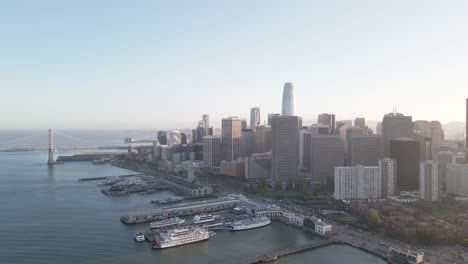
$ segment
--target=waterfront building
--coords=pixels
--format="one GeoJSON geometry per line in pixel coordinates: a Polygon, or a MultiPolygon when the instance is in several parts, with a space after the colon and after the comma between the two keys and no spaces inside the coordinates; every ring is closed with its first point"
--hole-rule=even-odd
{"type": "Polygon", "coordinates": [[[185,196],[191,198],[201,197],[208,196],[212,195],[212,187],[203,185],[196,183],[191,182],[181,178],[173,176],[167,176],[160,179],[162,184],[168,187],[168,189],[174,192],[185,196]]]}
{"type": "Polygon", "coordinates": [[[359,199],[376,199],[381,197],[381,172],[379,167],[375,166],[362,166],[347,167],[335,167],[334,183],[334,198],[338,200],[359,199]]]}
{"type": "Polygon", "coordinates": [[[245,179],[251,181],[249,180],[263,179],[267,179],[271,177],[271,152],[264,153],[256,153],[245,159],[245,179]]]}
{"type": "Polygon", "coordinates": [[[312,182],[317,183],[326,183],[334,174],[334,168],[337,167],[344,166],[344,143],[339,136],[325,135],[316,135],[318,136],[311,135],[311,174],[312,182]]]}
{"type": "Polygon", "coordinates": [[[384,159],[379,160],[378,164],[381,171],[381,178],[382,188],[381,186],[382,197],[385,198],[388,196],[393,196],[397,194],[397,165],[396,160],[388,158],[384,158],[384,159]]]}
{"type": "Polygon", "coordinates": [[[349,165],[354,166],[358,165],[369,166],[376,166],[378,163],[378,159],[382,158],[381,141],[381,137],[376,135],[354,135],[349,139],[348,152],[348,157],[349,165]]]}
{"type": "Polygon", "coordinates": [[[383,117],[382,126],[382,135],[384,143],[384,152],[386,157],[389,157],[390,151],[390,141],[394,139],[401,138],[411,138],[413,133],[413,125],[411,116],[404,116],[403,114],[394,112],[396,113],[391,113],[387,114],[383,117]]]}
{"type": "Polygon", "coordinates": [[[272,131],[271,127],[262,125],[263,126],[258,126],[256,131],[255,134],[255,148],[254,152],[257,153],[262,153],[271,151],[272,131]]]}
{"type": "Polygon", "coordinates": [[[221,137],[217,136],[205,136],[203,139],[203,157],[204,169],[207,171],[215,173],[219,173],[220,171],[221,159],[221,137]]]}
{"type": "Polygon", "coordinates": [[[468,164],[447,164],[447,192],[453,194],[461,196],[468,196],[468,164]]]}
{"type": "Polygon", "coordinates": [[[284,84],[283,94],[282,103],[282,115],[285,116],[295,116],[295,93],[293,84],[289,82],[288,82],[284,84]]]}
{"type": "Polygon", "coordinates": [[[238,159],[241,155],[241,144],[242,128],[241,119],[237,117],[222,118],[222,134],[221,138],[222,146],[222,160],[226,161],[230,161],[238,159]]]}
{"type": "Polygon", "coordinates": [[[397,163],[397,191],[411,191],[418,190],[419,186],[419,171],[420,153],[420,149],[419,142],[409,138],[390,139],[390,158],[395,159],[397,163]]]}
{"type": "Polygon", "coordinates": [[[299,131],[299,167],[301,171],[306,172],[310,172],[311,152],[311,131],[307,128],[301,128],[299,131]]]}
{"type": "Polygon", "coordinates": [[[421,161],[420,164],[419,188],[419,194],[421,199],[431,201],[440,201],[440,189],[439,170],[439,166],[437,162],[433,161],[421,161]]]}
{"type": "Polygon", "coordinates": [[[243,131],[242,129],[241,141],[242,157],[250,157],[251,154],[254,153],[255,149],[255,131],[251,129],[244,129],[243,131]]]}
{"type": "Polygon", "coordinates": [[[260,125],[261,118],[260,113],[260,107],[255,107],[250,109],[250,130],[251,128],[254,132],[256,131],[256,127],[260,125]]]}
{"type": "Polygon", "coordinates": [[[272,119],[272,174],[274,182],[295,182],[297,175],[298,177],[299,155],[299,128],[302,127],[302,119],[297,116],[279,116],[272,119]]]}
{"type": "Polygon", "coordinates": [[[328,126],[330,135],[334,135],[335,133],[335,115],[333,114],[324,113],[318,115],[318,123],[321,124],[328,126]]]}

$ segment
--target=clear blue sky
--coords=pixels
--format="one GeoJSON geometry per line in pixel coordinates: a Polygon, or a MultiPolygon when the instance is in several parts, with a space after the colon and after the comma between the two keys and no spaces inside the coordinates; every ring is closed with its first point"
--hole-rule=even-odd
{"type": "Polygon", "coordinates": [[[13,1],[0,1],[0,128],[158,128],[193,127],[205,112],[210,114],[212,122],[217,125],[222,117],[232,115],[248,117],[250,107],[261,106],[263,120],[268,112],[280,112],[283,83],[289,81],[295,84],[297,112],[307,120],[315,119],[317,112],[334,112],[339,120],[363,116],[377,121],[394,106],[417,119],[439,120],[443,122],[464,120],[464,102],[468,94],[468,0],[432,1],[427,0],[357,1],[220,1],[114,1],[70,1],[13,1]]]}

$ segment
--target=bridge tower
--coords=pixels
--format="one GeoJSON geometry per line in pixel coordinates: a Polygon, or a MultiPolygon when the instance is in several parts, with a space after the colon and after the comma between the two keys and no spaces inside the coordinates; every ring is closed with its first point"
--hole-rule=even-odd
{"type": "Polygon", "coordinates": [[[53,138],[52,129],[49,129],[48,132],[48,160],[47,164],[50,165],[56,164],[55,163],[53,155],[53,138]]]}

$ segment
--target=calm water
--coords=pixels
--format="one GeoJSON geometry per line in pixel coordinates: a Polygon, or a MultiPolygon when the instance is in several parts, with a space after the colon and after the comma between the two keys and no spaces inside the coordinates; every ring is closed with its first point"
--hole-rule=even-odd
{"type": "MultiPolygon", "coordinates": [[[[50,169],[44,163],[47,157],[46,152],[17,152],[13,153],[0,153],[0,210],[1,214],[0,231],[0,263],[146,263],[233,263],[267,251],[308,243],[319,238],[282,224],[274,224],[264,228],[240,232],[220,232],[208,241],[160,251],[151,250],[149,243],[137,243],[132,240],[132,232],[144,229],[148,224],[126,226],[119,221],[119,217],[130,210],[151,207],[150,200],[170,196],[171,192],[161,192],[149,195],[134,194],[127,196],[109,198],[100,193],[97,182],[78,182],[77,179],[83,177],[106,176],[130,173],[129,171],[108,165],[93,165],[87,162],[71,163],[55,166],[50,169]]],[[[331,247],[290,257],[277,263],[306,263],[313,259],[320,259],[319,263],[379,263],[379,259],[348,247],[331,247]]]]}

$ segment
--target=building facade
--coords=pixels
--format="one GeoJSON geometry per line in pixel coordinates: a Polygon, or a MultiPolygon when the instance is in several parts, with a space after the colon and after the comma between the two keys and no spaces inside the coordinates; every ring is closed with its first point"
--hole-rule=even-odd
{"type": "Polygon", "coordinates": [[[251,128],[254,132],[256,129],[256,127],[260,125],[261,118],[260,113],[260,107],[255,107],[250,109],[250,130],[251,128]]]}
{"type": "Polygon", "coordinates": [[[316,136],[311,136],[311,178],[313,183],[326,183],[329,179],[333,177],[334,173],[334,168],[337,167],[344,166],[344,143],[339,136],[321,135],[316,136]]]}
{"type": "Polygon", "coordinates": [[[420,199],[430,201],[440,201],[440,190],[439,171],[439,167],[437,162],[433,161],[420,161],[419,190],[420,199]]]}
{"type": "Polygon", "coordinates": [[[382,158],[381,141],[381,137],[376,135],[356,135],[349,138],[348,151],[348,155],[347,164],[351,166],[361,165],[366,166],[377,166],[379,158],[382,158]]]}
{"type": "Polygon", "coordinates": [[[255,150],[255,131],[251,129],[245,129],[243,130],[242,131],[241,141],[242,153],[242,157],[250,157],[255,150]]]}
{"type": "Polygon", "coordinates": [[[390,153],[390,141],[394,139],[401,138],[411,138],[413,133],[413,125],[411,116],[405,116],[400,113],[390,113],[383,116],[382,127],[382,135],[384,143],[384,152],[387,158],[390,153]]]}
{"type": "Polygon", "coordinates": [[[328,126],[330,135],[334,135],[335,133],[335,115],[333,114],[324,113],[318,115],[317,123],[328,126]]]}
{"type": "Polygon", "coordinates": [[[335,184],[334,198],[338,200],[359,199],[377,199],[381,197],[381,175],[380,168],[376,166],[356,166],[352,167],[336,167],[334,178],[335,184]]]}
{"type": "Polygon", "coordinates": [[[419,171],[420,153],[420,149],[419,142],[408,138],[400,138],[396,139],[390,140],[390,158],[395,159],[397,163],[397,191],[414,191],[419,189],[419,171]]]}
{"type": "Polygon", "coordinates": [[[257,153],[253,154],[250,158],[245,158],[245,176],[246,180],[267,179],[271,177],[271,152],[265,153],[257,153]]]}
{"type": "Polygon", "coordinates": [[[222,148],[222,160],[227,161],[237,160],[241,156],[242,152],[241,142],[242,130],[242,124],[241,118],[235,117],[222,118],[222,134],[221,138],[222,148]]]}
{"type": "Polygon", "coordinates": [[[393,196],[397,194],[397,165],[396,160],[388,158],[384,158],[384,159],[379,160],[379,167],[381,171],[381,178],[382,188],[381,186],[382,197],[385,198],[388,196],[393,196]]]}
{"type": "Polygon", "coordinates": [[[280,116],[272,119],[272,174],[274,182],[295,182],[298,175],[299,159],[299,128],[302,127],[302,119],[297,116],[280,116]]]}
{"type": "Polygon", "coordinates": [[[215,173],[219,173],[220,171],[221,157],[221,138],[218,136],[205,136],[203,139],[203,157],[204,169],[207,171],[215,173]]]}
{"type": "Polygon", "coordinates": [[[285,116],[295,116],[295,94],[294,87],[292,83],[288,82],[284,84],[283,94],[282,103],[282,115],[285,116]]]}
{"type": "Polygon", "coordinates": [[[468,164],[448,164],[447,169],[447,192],[455,195],[464,196],[468,196],[468,164]]]}

